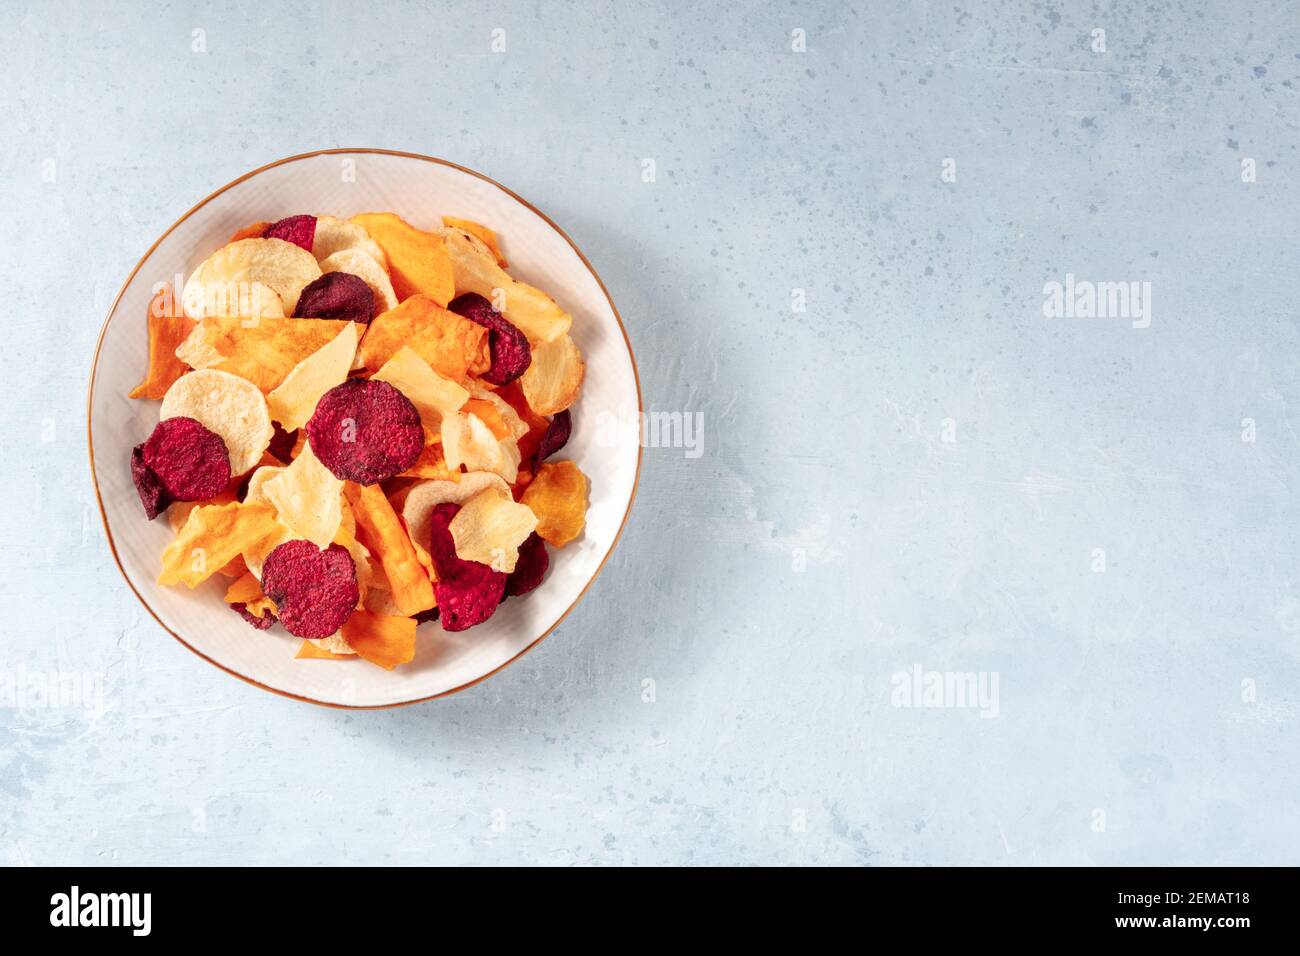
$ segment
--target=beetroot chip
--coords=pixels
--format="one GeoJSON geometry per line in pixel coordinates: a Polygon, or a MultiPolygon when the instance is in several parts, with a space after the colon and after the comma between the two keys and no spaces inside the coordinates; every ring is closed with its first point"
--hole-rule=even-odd
{"type": "Polygon", "coordinates": [[[514,571],[509,573],[506,584],[505,593],[509,596],[521,596],[536,588],[541,582],[549,566],[549,557],[544,540],[534,531],[519,547],[518,558],[514,571]]]}
{"type": "Polygon", "coordinates": [[[279,422],[273,422],[273,435],[267,450],[273,456],[285,464],[289,464],[292,459],[292,453],[297,441],[298,430],[290,432],[285,431],[279,422]]]}
{"type": "Polygon", "coordinates": [[[491,366],[481,377],[484,381],[500,386],[508,384],[521,376],[531,364],[531,350],[526,336],[500,313],[495,311],[488,300],[476,294],[468,293],[456,298],[448,305],[448,309],[488,329],[491,366]]]}
{"type": "Polygon", "coordinates": [[[304,318],[346,320],[368,324],[375,313],[375,300],[373,291],[361,278],[346,272],[329,272],[308,284],[300,294],[293,318],[304,318]]]}
{"type": "Polygon", "coordinates": [[[355,608],[360,598],[354,563],[348,551],[340,545],[334,544],[321,551],[310,540],[294,539],[277,546],[265,559],[261,581],[264,594],[276,604],[281,622],[288,631],[298,637],[318,639],[330,636],[340,628],[355,608]]]}
{"type": "Polygon", "coordinates": [[[153,520],[169,506],[171,500],[158,478],[144,461],[144,443],[133,447],[130,461],[131,475],[148,519],[153,520]]]}
{"type": "Polygon", "coordinates": [[[261,617],[256,616],[249,612],[245,603],[241,602],[234,602],[230,606],[233,610],[240,614],[249,625],[258,630],[268,630],[275,621],[275,617],[269,609],[264,610],[261,617]]]}
{"type": "Polygon", "coordinates": [[[418,612],[415,616],[416,623],[425,623],[439,620],[439,609],[435,606],[433,608],[418,612]]]}
{"type": "Polygon", "coordinates": [[[448,526],[459,509],[459,505],[448,503],[436,506],[431,517],[430,553],[438,579],[433,587],[443,629],[449,632],[463,631],[490,618],[503,598],[507,577],[506,573],[496,571],[484,564],[459,558],[456,553],[454,540],[448,526]]]}
{"type": "Polygon", "coordinates": [[[318,459],[339,479],[370,485],[386,480],[413,466],[424,447],[424,432],[417,409],[401,391],[386,382],[356,378],[348,380],[326,392],[320,399],[312,416],[305,426],[310,446],[318,459]]]}
{"type": "Polygon", "coordinates": [[[567,408],[555,415],[550,421],[547,428],[542,437],[534,460],[533,471],[536,472],[539,465],[551,455],[563,448],[567,443],[571,435],[572,428],[570,412],[567,408]]]}
{"type": "Polygon", "coordinates": [[[231,470],[227,448],[223,439],[194,419],[185,416],[161,420],[143,446],[143,463],[156,478],[170,499],[176,501],[200,501],[209,499],[220,493],[231,480],[231,470]]]}
{"type": "Polygon", "coordinates": [[[279,220],[267,228],[263,234],[263,238],[277,238],[297,245],[309,252],[312,251],[316,226],[316,217],[311,215],[295,215],[279,220]]]}

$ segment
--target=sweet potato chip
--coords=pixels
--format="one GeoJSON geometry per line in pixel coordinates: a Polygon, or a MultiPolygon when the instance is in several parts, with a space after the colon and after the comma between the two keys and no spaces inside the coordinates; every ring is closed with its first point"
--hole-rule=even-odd
{"type": "Polygon", "coordinates": [[[232,235],[228,241],[230,244],[248,238],[261,238],[272,223],[268,221],[260,221],[254,223],[239,230],[232,235]]]}
{"type": "Polygon", "coordinates": [[[569,407],[577,399],[586,369],[579,350],[568,335],[562,335],[554,340],[533,346],[532,362],[519,381],[523,393],[533,411],[541,415],[553,415],[569,407]]]}
{"type": "Polygon", "coordinates": [[[561,547],[578,537],[583,531],[588,503],[587,478],[573,461],[543,463],[523,495],[520,503],[531,508],[538,518],[536,530],[540,537],[556,547],[561,547]]]}
{"type": "Polygon", "coordinates": [[[342,636],[361,658],[389,670],[400,664],[409,663],[414,657],[417,623],[413,617],[380,615],[366,610],[356,610],[342,626],[342,636]]]}
{"type": "Polygon", "coordinates": [[[512,430],[506,423],[497,407],[487,399],[475,397],[466,401],[463,406],[464,411],[477,417],[485,424],[497,439],[514,438],[512,430]]]}
{"type": "Polygon", "coordinates": [[[528,427],[528,431],[517,439],[522,461],[529,462],[539,449],[542,438],[546,433],[550,425],[549,420],[533,411],[529,406],[517,381],[495,391],[496,396],[510,405],[528,427]]]}
{"type": "Polygon", "coordinates": [[[339,250],[320,262],[322,273],[343,272],[356,276],[364,281],[374,295],[374,305],[373,314],[378,314],[396,307],[398,300],[388,274],[380,262],[363,250],[353,248],[339,250]]]}
{"type": "Polygon", "coordinates": [[[259,503],[251,505],[235,502],[222,505],[203,505],[192,510],[186,523],[177,536],[164,550],[158,583],[164,585],[183,583],[192,588],[206,580],[243,551],[273,531],[274,521],[271,506],[259,503]]]}
{"type": "Polygon", "coordinates": [[[500,267],[505,268],[508,264],[501,251],[497,234],[490,228],[474,221],[455,217],[443,216],[442,220],[445,226],[467,232],[482,241],[492,253],[500,267]]]}
{"type": "Polygon", "coordinates": [[[494,570],[508,573],[514,570],[519,554],[518,548],[537,526],[538,519],[531,509],[493,488],[488,488],[464,503],[449,524],[457,556],[464,560],[486,564],[494,570]]]}
{"type": "Polygon", "coordinates": [[[451,468],[446,462],[443,454],[443,450],[440,442],[433,442],[426,445],[417,461],[412,467],[401,473],[400,477],[406,478],[435,479],[457,481],[460,477],[460,472],[451,468]]]}
{"type": "Polygon", "coordinates": [[[265,482],[261,490],[274,507],[278,520],[295,532],[296,536],[310,541],[320,549],[325,549],[333,542],[341,523],[340,491],[343,483],[322,465],[308,446],[294,461],[281,472],[265,482]]]}
{"type": "Polygon", "coordinates": [[[435,606],[432,584],[424,566],[419,560],[406,530],[378,485],[363,486],[346,481],[344,490],[356,519],[360,540],[378,560],[397,606],[408,616],[435,606]]]}
{"type": "Polygon", "coordinates": [[[398,389],[414,404],[426,429],[437,435],[440,428],[443,415],[457,411],[468,400],[470,393],[460,385],[435,371],[417,352],[408,346],[402,346],[371,376],[372,380],[385,381],[398,389]]]}
{"type": "Polygon", "coordinates": [[[180,358],[196,368],[215,368],[247,379],[264,393],[269,393],[280,385],[297,364],[335,339],[348,323],[344,320],[310,319],[265,319],[250,328],[239,318],[205,318],[176,353],[180,358]]]}
{"type": "Polygon", "coordinates": [[[228,587],[224,599],[228,603],[246,603],[257,600],[264,596],[262,592],[260,582],[250,572],[246,572],[228,587]]]}
{"type": "Polygon", "coordinates": [[[572,317],[542,291],[512,278],[497,264],[495,255],[482,241],[462,230],[448,228],[444,236],[452,267],[456,295],[472,292],[488,300],[534,344],[549,341],[566,334],[571,327],[572,317]]]}
{"type": "Polygon", "coordinates": [[[295,656],[296,659],[345,660],[354,655],[334,653],[321,647],[319,642],[308,639],[304,639],[295,656]]]}
{"type": "Polygon", "coordinates": [[[279,422],[285,431],[292,431],[306,425],[323,393],[346,380],[354,358],[359,340],[356,324],[348,321],[332,341],[302,360],[291,370],[282,383],[267,395],[267,403],[272,420],[279,422]]]}
{"type": "Polygon", "coordinates": [[[435,301],[425,295],[415,295],[403,301],[397,308],[382,313],[370,323],[361,341],[359,357],[365,368],[373,372],[378,370],[404,346],[408,346],[435,371],[448,378],[459,381],[467,379],[469,371],[487,369],[487,329],[439,306],[435,301]]]}
{"type": "Polygon", "coordinates": [[[465,467],[469,471],[488,471],[501,476],[508,484],[516,480],[518,467],[521,461],[517,443],[510,437],[498,438],[477,414],[458,412],[444,417],[441,430],[443,451],[447,464],[453,468],[465,467]]]}
{"type": "Polygon", "coordinates": [[[269,446],[273,431],[265,400],[256,387],[244,378],[217,369],[204,369],[191,372],[178,379],[164,395],[160,409],[160,420],[181,417],[192,418],[222,439],[226,446],[232,475],[242,475],[255,466],[269,446]]]}
{"type": "Polygon", "coordinates": [[[129,397],[158,400],[163,397],[170,386],[188,370],[185,363],[175,356],[176,350],[192,331],[195,323],[182,314],[167,314],[178,311],[172,304],[170,287],[164,284],[150,304],[147,319],[149,346],[149,362],[147,371],[142,383],[129,393],[129,397]]]}
{"type": "Polygon", "coordinates": [[[441,235],[416,229],[392,212],[358,214],[349,220],[352,224],[361,226],[384,251],[392,283],[399,301],[417,294],[427,295],[444,308],[454,295],[454,284],[451,264],[441,235]]]}

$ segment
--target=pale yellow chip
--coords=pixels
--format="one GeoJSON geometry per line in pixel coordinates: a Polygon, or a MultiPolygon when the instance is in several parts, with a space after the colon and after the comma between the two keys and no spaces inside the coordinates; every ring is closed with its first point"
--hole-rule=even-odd
{"type": "Polygon", "coordinates": [[[267,395],[268,409],[273,420],[279,422],[285,431],[293,431],[303,426],[312,415],[322,395],[346,379],[356,353],[359,340],[356,324],[349,321],[333,340],[301,361],[291,370],[282,383],[267,395]]]}
{"type": "Polygon", "coordinates": [[[443,503],[462,504],[486,489],[495,489],[505,496],[510,494],[509,485],[497,475],[484,472],[471,472],[461,475],[459,481],[433,480],[422,481],[409,489],[402,504],[401,516],[411,540],[426,565],[430,564],[426,550],[431,534],[431,516],[434,508],[443,503]]]}
{"type": "Polygon", "coordinates": [[[500,476],[509,484],[516,480],[521,457],[517,442],[509,437],[499,439],[481,418],[471,413],[457,412],[442,418],[441,438],[445,460],[448,466],[454,469],[463,465],[468,471],[488,471],[500,476]]]}
{"type": "Polygon", "coordinates": [[[282,299],[271,287],[260,282],[238,282],[230,280],[218,280],[203,282],[197,269],[187,282],[182,294],[182,307],[186,315],[195,319],[211,317],[241,318],[253,324],[262,319],[286,317],[282,299]]]}
{"type": "Polygon", "coordinates": [[[325,638],[315,639],[304,639],[310,644],[330,654],[344,656],[355,656],[356,652],[344,637],[341,630],[325,638]]]}
{"type": "Polygon", "coordinates": [[[271,288],[280,298],[284,314],[292,316],[303,288],[323,273],[313,254],[293,243],[275,238],[249,238],[227,244],[214,253],[196,269],[197,282],[204,285],[221,282],[251,285],[257,282],[271,288]]]}
{"type": "Polygon", "coordinates": [[[481,240],[459,229],[448,228],[443,235],[451,260],[456,296],[471,291],[488,300],[532,342],[546,342],[566,334],[571,327],[572,317],[542,291],[514,279],[498,265],[494,254],[481,240]]]}
{"type": "Polygon", "coordinates": [[[254,470],[248,480],[244,498],[244,502],[261,502],[270,503],[270,499],[266,496],[264,487],[265,483],[285,470],[285,466],[273,465],[262,465],[254,470]]]}
{"type": "Polygon", "coordinates": [[[460,385],[438,373],[411,346],[403,346],[373,374],[372,379],[386,382],[397,388],[415,405],[426,428],[437,435],[445,415],[454,413],[470,398],[470,393],[460,385]]]}
{"type": "Polygon", "coordinates": [[[332,216],[317,216],[312,253],[318,261],[322,261],[337,252],[348,249],[357,249],[369,255],[383,267],[387,268],[386,257],[382,249],[362,226],[341,220],[332,216]]]}
{"type": "Polygon", "coordinates": [[[530,408],[539,415],[553,415],[569,407],[577,398],[584,378],[585,366],[578,348],[567,334],[553,340],[533,346],[531,364],[518,381],[530,408]]]}
{"type": "Polygon", "coordinates": [[[278,519],[295,532],[298,537],[308,540],[322,550],[334,541],[342,521],[340,499],[343,483],[320,463],[308,445],[283,472],[267,481],[262,487],[266,497],[275,507],[278,519]]]}
{"type": "Polygon", "coordinates": [[[510,495],[501,493],[497,488],[487,488],[465,502],[450,523],[449,528],[453,538],[457,555],[462,559],[486,564],[494,570],[508,573],[514,571],[518,558],[518,548],[537,526],[538,518],[527,506],[516,503],[510,495]]]}
{"type": "Polygon", "coordinates": [[[342,272],[354,275],[366,282],[374,295],[374,316],[397,306],[398,300],[388,274],[379,261],[361,249],[350,248],[337,251],[321,261],[320,266],[323,273],[342,272]]]}
{"type": "Polygon", "coordinates": [[[265,399],[255,384],[231,373],[215,369],[202,369],[185,374],[169,388],[161,403],[160,420],[178,417],[192,417],[224,440],[229,457],[232,475],[241,475],[256,465],[268,447],[273,434],[273,428],[265,399]]]}

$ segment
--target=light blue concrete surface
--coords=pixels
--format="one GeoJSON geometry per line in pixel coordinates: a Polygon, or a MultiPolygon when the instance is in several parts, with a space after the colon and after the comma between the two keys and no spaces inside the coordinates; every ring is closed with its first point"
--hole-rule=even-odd
{"type": "Polygon", "coordinates": [[[1300,154],[1300,12],[1295,4],[839,3],[745,5],[726,15],[699,3],[533,4],[242,3],[236,6],[5,3],[0,45],[0,245],[5,289],[0,593],[7,613],[0,670],[12,687],[55,671],[103,681],[103,713],[9,696],[0,708],[0,862],[39,863],[1023,864],[1300,863],[1300,326],[1300,154]],[[627,322],[649,408],[703,415],[703,455],[648,448],[636,507],[622,544],[587,598],[544,646],[490,681],[450,700],[390,712],[342,713],[277,699],[206,666],[158,628],[126,588],[107,551],[85,466],[84,405],[88,366],[104,312],[132,265],[182,210],[220,184],[279,156],[342,144],[435,153],[482,170],[528,197],[569,230],[597,266],[627,322]],[[1044,285],[1075,280],[1150,282],[1150,321],[1044,317],[1044,285]],[[985,677],[977,707],[905,707],[914,669],[985,677]]]}

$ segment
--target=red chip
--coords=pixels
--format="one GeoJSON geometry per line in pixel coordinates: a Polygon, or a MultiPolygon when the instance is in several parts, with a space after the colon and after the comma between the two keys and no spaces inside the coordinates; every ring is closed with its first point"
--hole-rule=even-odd
{"type": "Polygon", "coordinates": [[[228,452],[223,439],[194,419],[185,416],[161,420],[143,446],[143,464],[154,474],[169,498],[175,501],[198,501],[210,499],[220,493],[230,482],[231,472],[228,452]]]}
{"type": "Polygon", "coordinates": [[[570,438],[572,429],[570,411],[566,409],[558,413],[551,419],[545,432],[540,440],[533,467],[534,474],[539,465],[547,458],[565,446],[570,438]]]}
{"type": "Polygon", "coordinates": [[[246,604],[242,602],[235,602],[229,606],[242,616],[249,625],[258,630],[268,630],[275,621],[275,617],[269,609],[264,610],[261,617],[257,617],[247,610],[246,604]]]}
{"type": "Polygon", "coordinates": [[[507,579],[505,591],[506,595],[518,597],[528,593],[540,585],[549,566],[549,557],[544,540],[534,531],[518,548],[518,558],[514,571],[510,572],[507,579]]]}
{"type": "Polygon", "coordinates": [[[296,443],[298,433],[296,429],[291,432],[285,431],[279,422],[273,422],[273,434],[267,450],[273,456],[285,464],[289,464],[292,459],[292,453],[296,443]]]}
{"type": "Polygon", "coordinates": [[[413,466],[424,447],[424,432],[417,409],[401,391],[386,382],[354,378],[332,388],[321,397],[312,416],[305,426],[310,446],[318,459],[338,478],[364,485],[371,485],[388,479],[413,466]]]}
{"type": "Polygon", "coordinates": [[[144,459],[144,442],[133,448],[130,461],[131,475],[148,519],[152,520],[167,509],[171,501],[158,478],[149,468],[144,459]]]}
{"type": "Polygon", "coordinates": [[[437,575],[434,590],[443,629],[449,632],[463,631],[490,618],[503,599],[507,575],[484,564],[458,558],[449,525],[461,506],[451,503],[436,506],[431,517],[431,536],[429,552],[437,575]]]}
{"type": "Polygon", "coordinates": [[[316,217],[311,215],[295,215],[280,220],[274,223],[265,230],[262,237],[280,239],[297,245],[309,252],[312,251],[316,226],[316,217]]]}
{"type": "Polygon", "coordinates": [[[448,306],[448,310],[456,313],[488,329],[491,367],[480,377],[485,381],[498,386],[506,385],[518,378],[527,370],[531,363],[531,349],[526,336],[500,313],[494,310],[488,300],[476,294],[468,293],[454,299],[448,306]]]}
{"type": "Polygon", "coordinates": [[[294,539],[277,546],[265,559],[261,581],[263,592],[277,607],[280,621],[288,631],[298,637],[318,639],[330,636],[340,628],[355,608],[360,598],[354,563],[348,550],[334,543],[322,551],[309,540],[294,539]]]}
{"type": "Polygon", "coordinates": [[[368,324],[375,313],[375,299],[373,291],[361,278],[346,272],[331,272],[323,275],[308,284],[300,294],[293,317],[322,319],[345,320],[368,324]]]}

